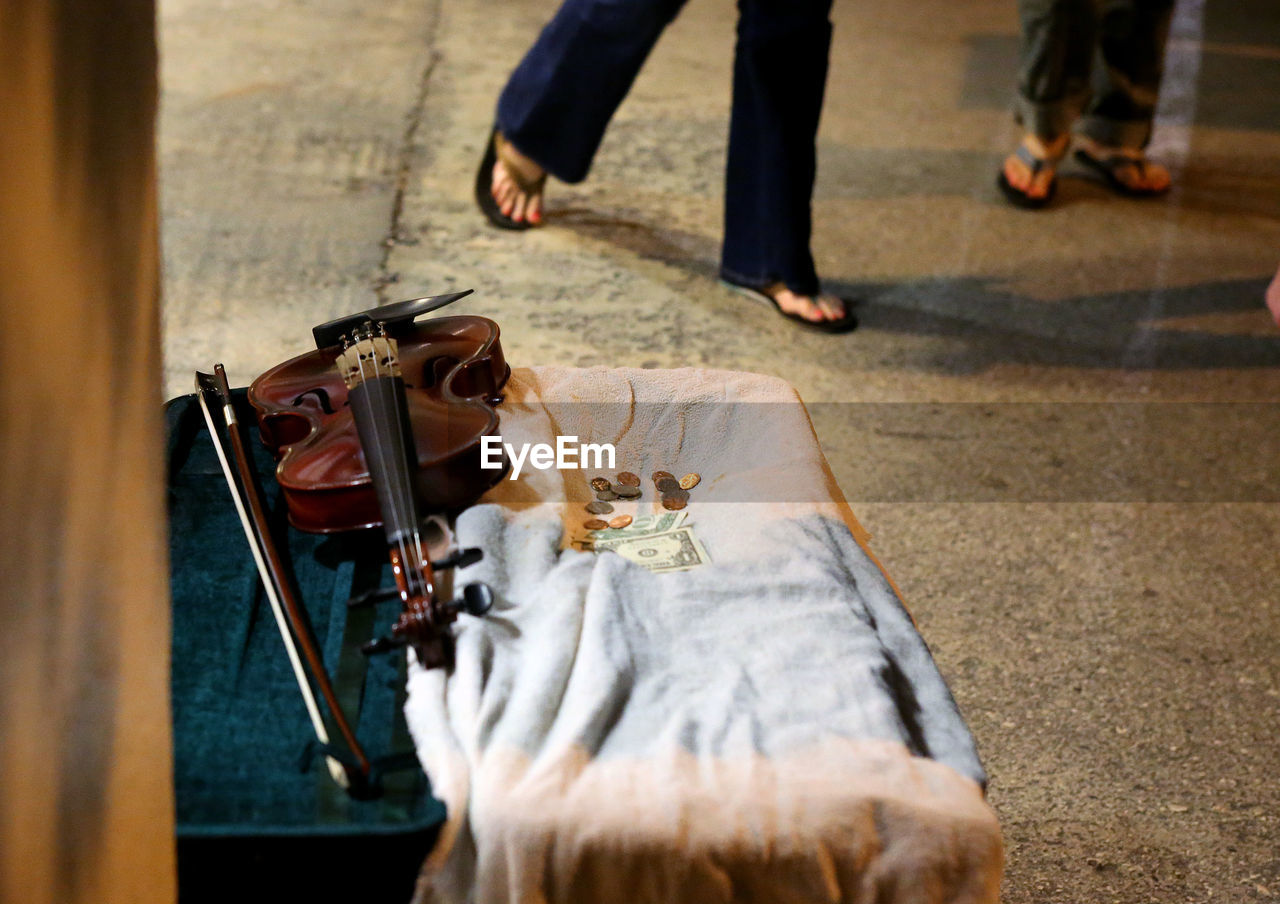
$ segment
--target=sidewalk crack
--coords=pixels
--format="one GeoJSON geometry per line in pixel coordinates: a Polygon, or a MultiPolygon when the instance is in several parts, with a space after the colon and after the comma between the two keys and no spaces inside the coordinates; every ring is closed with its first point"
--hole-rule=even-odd
{"type": "Polygon", "coordinates": [[[414,143],[425,113],[426,102],[434,70],[442,58],[438,45],[438,35],[441,18],[441,0],[431,3],[430,18],[427,28],[429,37],[426,49],[426,61],[419,76],[417,90],[400,141],[396,161],[395,185],[390,214],[388,230],[381,241],[382,253],[378,263],[374,286],[378,305],[389,303],[388,287],[399,282],[399,273],[390,269],[391,255],[397,245],[414,242],[405,232],[403,224],[404,203],[415,155],[414,143]]]}

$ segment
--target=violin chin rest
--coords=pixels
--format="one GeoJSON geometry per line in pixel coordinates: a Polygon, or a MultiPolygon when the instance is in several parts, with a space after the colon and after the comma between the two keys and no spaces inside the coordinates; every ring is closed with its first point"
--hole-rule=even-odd
{"type": "Polygon", "coordinates": [[[317,348],[323,349],[339,344],[343,336],[364,323],[383,323],[393,335],[396,325],[412,323],[419,316],[444,307],[468,295],[472,294],[474,290],[467,290],[443,295],[422,297],[395,302],[338,318],[313,328],[313,335],[317,348]]]}

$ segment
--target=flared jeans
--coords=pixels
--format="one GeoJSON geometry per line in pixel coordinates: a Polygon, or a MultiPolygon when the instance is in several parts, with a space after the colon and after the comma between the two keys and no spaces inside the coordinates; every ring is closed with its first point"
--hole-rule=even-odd
{"type": "MultiPolygon", "coordinates": [[[[739,0],[726,174],[721,275],[728,280],[759,289],[779,281],[798,294],[815,295],[819,287],[810,248],[812,192],[816,170],[815,141],[825,88],[831,35],[830,0],[739,0]]],[[[566,0],[513,73],[498,101],[496,126],[515,147],[560,180],[573,184],[586,176],[607,125],[664,28],[675,18],[685,0],[566,0]]]]}

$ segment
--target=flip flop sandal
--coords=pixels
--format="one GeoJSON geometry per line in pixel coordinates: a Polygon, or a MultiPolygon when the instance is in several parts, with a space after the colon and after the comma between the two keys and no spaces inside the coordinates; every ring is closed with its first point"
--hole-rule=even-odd
{"type": "Polygon", "coordinates": [[[732,282],[722,277],[719,282],[729,290],[770,306],[783,317],[807,328],[821,332],[834,334],[850,332],[857,327],[858,322],[852,310],[852,302],[848,299],[841,299],[845,306],[845,313],[840,319],[815,321],[794,313],[784,311],[773,297],[760,289],[732,282]]]}
{"type": "MultiPolygon", "coordinates": [[[[1036,209],[1043,208],[1051,202],[1056,192],[1057,184],[1056,174],[1052,176],[1047,192],[1043,197],[1033,197],[1010,183],[1006,177],[1002,166],[997,179],[997,184],[1007,200],[1016,206],[1026,209],[1036,209]]],[[[1046,169],[1054,170],[1059,159],[1049,159],[1037,157],[1025,144],[1020,143],[1013,154],[1029,168],[1033,180],[1042,171],[1046,169]]]]}
{"type": "Polygon", "coordinates": [[[1077,149],[1074,155],[1076,160],[1102,177],[1108,186],[1117,193],[1132,198],[1147,198],[1162,195],[1168,191],[1169,186],[1158,189],[1136,187],[1128,184],[1119,177],[1118,173],[1122,170],[1132,167],[1137,169],[1140,176],[1145,178],[1148,161],[1145,157],[1133,157],[1122,154],[1114,154],[1098,157],[1083,149],[1077,149]]]}
{"type": "Polygon", "coordinates": [[[522,193],[528,196],[541,195],[546,181],[545,172],[533,178],[519,169],[519,165],[505,151],[509,145],[495,125],[486,144],[486,150],[477,172],[475,183],[475,199],[480,210],[495,227],[512,230],[523,230],[539,225],[526,220],[517,221],[506,215],[491,194],[494,165],[500,161],[522,193]]]}

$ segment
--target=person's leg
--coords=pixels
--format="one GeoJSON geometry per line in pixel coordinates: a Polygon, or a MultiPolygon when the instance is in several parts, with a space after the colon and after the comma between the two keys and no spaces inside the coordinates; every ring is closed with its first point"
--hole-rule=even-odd
{"type": "Polygon", "coordinates": [[[1146,162],[1142,150],[1150,139],[1163,69],[1164,50],[1172,16],[1173,0],[1109,0],[1102,5],[1099,24],[1098,63],[1094,68],[1093,97],[1077,127],[1087,161],[1101,162],[1104,173],[1116,188],[1141,194],[1158,193],[1169,187],[1169,173],[1164,167],[1146,162]]]}
{"type": "Polygon", "coordinates": [[[785,312],[797,313],[810,320],[835,319],[844,315],[841,301],[826,296],[818,300],[819,285],[809,245],[811,232],[811,198],[816,170],[815,141],[825,89],[831,33],[830,0],[740,0],[726,179],[724,239],[720,274],[729,282],[758,289],[778,289],[768,292],[785,312]]]}
{"type": "Polygon", "coordinates": [[[1025,206],[1041,206],[1052,197],[1056,162],[1066,153],[1071,125],[1088,103],[1096,20],[1093,0],[1020,0],[1021,47],[1015,104],[1016,119],[1027,130],[1019,149],[1007,157],[1002,168],[1002,184],[1010,187],[1005,193],[1025,206]]]}
{"type": "Polygon", "coordinates": [[[1029,133],[1048,143],[1067,133],[1088,102],[1090,95],[1090,79],[1096,32],[1096,14],[1093,0],[1019,0],[1019,13],[1022,36],[1015,108],[1017,119],[1029,133]]]}
{"type": "Polygon", "coordinates": [[[1172,14],[1173,0],[1109,0],[1101,9],[1098,45],[1100,60],[1094,71],[1093,99],[1078,126],[1079,131],[1102,144],[1119,147],[1142,148],[1149,142],[1163,69],[1163,60],[1172,14]]]}
{"type": "MultiPolygon", "coordinates": [[[[510,159],[521,169],[526,184],[542,170],[565,182],[575,183],[585,178],[609,120],[625,96],[661,32],[682,7],[684,0],[566,0],[513,72],[498,101],[495,125],[511,147],[510,159]]],[[[505,180],[500,161],[494,169],[494,197],[501,204],[512,197],[516,180],[505,180]]],[[[512,205],[528,200],[516,197],[512,205]]]]}

